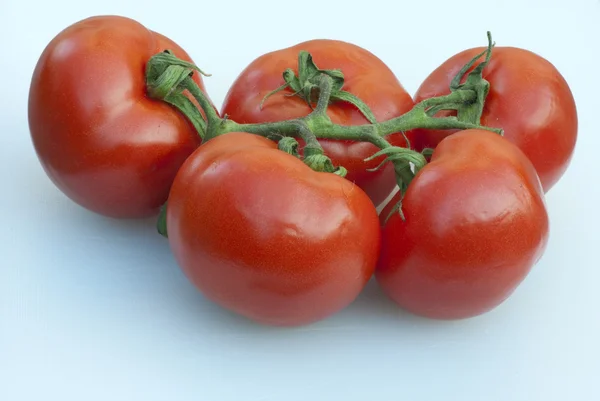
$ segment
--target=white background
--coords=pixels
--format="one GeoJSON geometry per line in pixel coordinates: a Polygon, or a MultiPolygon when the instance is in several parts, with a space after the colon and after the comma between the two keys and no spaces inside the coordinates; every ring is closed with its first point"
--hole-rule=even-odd
{"type": "Polygon", "coordinates": [[[363,1],[202,1],[38,1],[0,0],[0,401],[43,400],[168,401],[185,400],[220,401],[454,401],[532,401],[599,400],[600,351],[599,172],[600,131],[598,125],[600,2],[593,0],[527,1],[363,1]],[[272,329],[255,325],[229,314],[204,300],[180,273],[165,241],[154,232],[154,221],[116,222],[91,214],[68,201],[46,178],[33,152],[27,127],[26,104],[30,76],[40,53],[53,36],[68,25],[88,16],[109,13],[131,17],[177,41],[204,70],[214,74],[205,80],[212,99],[220,106],[230,84],[245,66],[262,53],[318,37],[342,39],[363,46],[382,58],[394,71],[411,94],[434,67],[459,50],[486,44],[485,31],[491,29],[498,46],[510,45],[528,48],[551,60],[568,80],[576,98],[580,121],[578,148],[569,171],[547,196],[552,225],[548,252],[508,302],[482,317],[456,322],[427,321],[399,312],[371,282],[363,295],[344,312],[312,326],[295,329],[272,329]]]}

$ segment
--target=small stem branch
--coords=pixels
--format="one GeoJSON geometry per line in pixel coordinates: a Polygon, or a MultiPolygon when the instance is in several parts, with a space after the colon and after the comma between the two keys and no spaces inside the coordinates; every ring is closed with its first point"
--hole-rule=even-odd
{"type": "Polygon", "coordinates": [[[205,141],[217,135],[214,134],[221,124],[222,120],[207,97],[199,88],[195,82],[189,76],[183,83],[183,88],[188,90],[198,102],[206,117],[206,132],[205,141]]]}
{"type": "MultiPolygon", "coordinates": [[[[462,91],[456,91],[451,93],[447,95],[436,97],[426,99],[419,103],[419,107],[422,107],[426,109],[436,106],[451,105],[462,105],[471,103],[477,100],[477,95],[474,90],[464,90],[462,91]]],[[[454,109],[456,107],[450,107],[454,109]]]]}
{"type": "Polygon", "coordinates": [[[319,116],[326,116],[326,112],[330,102],[332,91],[333,81],[331,77],[325,74],[322,74],[319,83],[319,96],[316,108],[314,110],[311,114],[319,116]]]}
{"type": "MultiPolygon", "coordinates": [[[[388,161],[393,163],[396,174],[396,180],[399,187],[403,190],[408,186],[414,175],[410,167],[410,161],[402,159],[395,159],[392,157],[387,157],[376,169],[380,168],[388,161]]],[[[381,149],[382,154],[396,148],[392,145],[382,136],[377,132],[377,128],[373,125],[371,129],[365,128],[361,138],[363,141],[367,141],[381,149]]],[[[407,149],[408,152],[418,153],[407,149]]]]}
{"type": "Polygon", "coordinates": [[[305,122],[301,121],[295,121],[291,123],[294,125],[299,136],[303,139],[305,143],[304,152],[304,156],[307,157],[316,154],[320,155],[324,154],[323,149],[316,136],[310,129],[305,122]]]}
{"type": "Polygon", "coordinates": [[[207,127],[207,124],[199,110],[197,108],[185,95],[179,93],[174,95],[165,97],[163,100],[176,108],[185,115],[195,128],[198,133],[202,139],[204,139],[207,127]]]}

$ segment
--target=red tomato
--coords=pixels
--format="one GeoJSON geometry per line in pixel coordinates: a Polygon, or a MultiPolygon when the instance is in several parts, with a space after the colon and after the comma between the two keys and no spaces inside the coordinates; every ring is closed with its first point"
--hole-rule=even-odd
{"type": "MultiPolygon", "coordinates": [[[[578,122],[575,102],[569,86],[561,74],[550,62],[538,55],[527,50],[511,47],[496,47],[493,51],[490,63],[484,70],[483,76],[491,85],[481,120],[482,125],[505,129],[505,138],[517,145],[530,159],[537,171],[546,192],[562,177],[571,160],[577,137],[578,122]]],[[[474,48],[462,52],[448,59],[429,75],[422,84],[415,95],[415,101],[419,102],[427,98],[448,94],[450,82],[464,65],[485,48],[474,48]]],[[[433,131],[417,130],[408,134],[413,147],[419,151],[426,147],[434,147],[445,137],[454,131],[433,131]]]]}
{"type": "MultiPolygon", "coordinates": [[[[168,197],[168,192],[178,168],[200,143],[200,137],[183,115],[164,102],[147,97],[145,86],[145,66],[150,57],[163,50],[170,49],[180,58],[191,61],[188,55],[174,42],[162,35],[151,31],[133,20],[115,16],[99,16],[80,21],[60,32],[45,48],[34,71],[29,94],[29,123],[32,141],[42,166],[55,185],[71,199],[80,205],[99,214],[120,218],[144,217],[155,214],[168,197]]],[[[204,90],[201,78],[196,72],[193,79],[204,90]]]]}
{"type": "MultiPolygon", "coordinates": [[[[542,187],[532,164],[516,146],[496,134],[481,130],[466,130],[447,137],[435,149],[430,163],[420,170],[410,184],[403,200],[404,222],[396,212],[383,227],[381,253],[376,277],[384,291],[399,305],[412,313],[432,318],[447,319],[467,318],[489,311],[505,300],[515,289],[542,255],[546,247],[549,224],[542,187]]],[[[398,196],[385,207],[381,219],[386,217],[398,196]]]]}
{"type": "MultiPolygon", "coordinates": [[[[408,112],[414,105],[413,101],[390,69],[376,56],[364,49],[349,43],[333,40],[313,40],[266,54],[253,61],[240,75],[229,90],[222,108],[222,112],[238,123],[257,123],[277,121],[302,117],[310,113],[311,109],[304,100],[296,96],[290,97],[291,89],[275,94],[266,101],[261,111],[260,105],[266,94],[284,84],[282,73],[288,68],[292,68],[297,75],[297,65],[298,53],[302,50],[308,51],[313,57],[315,64],[321,69],[340,69],[345,77],[344,90],[360,98],[372,111],[378,121],[386,120],[408,112]]],[[[321,139],[320,143],[335,165],[342,165],[348,170],[347,179],[354,182],[367,193],[375,205],[379,205],[391,192],[395,184],[393,166],[389,165],[376,172],[369,172],[365,169],[375,167],[384,159],[380,158],[364,163],[365,158],[380,150],[371,143],[321,139]]],[[[327,113],[334,123],[345,125],[361,125],[369,122],[352,104],[337,101],[331,104],[327,113]]],[[[393,134],[385,138],[396,146],[407,146],[402,134],[393,134]]]]}
{"type": "Polygon", "coordinates": [[[366,194],[352,183],[332,173],[315,172],[297,158],[277,149],[275,143],[265,138],[245,133],[230,133],[210,140],[196,150],[184,164],[175,179],[168,202],[167,211],[168,239],[176,260],[189,278],[206,297],[227,309],[261,323],[282,326],[292,326],[306,324],[322,319],[344,308],[354,300],[372,275],[377,261],[380,243],[380,231],[377,212],[366,194]]]}

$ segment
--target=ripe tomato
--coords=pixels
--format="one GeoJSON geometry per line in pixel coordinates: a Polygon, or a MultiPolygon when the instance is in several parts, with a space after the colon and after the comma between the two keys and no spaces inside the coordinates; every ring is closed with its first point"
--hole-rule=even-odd
{"type": "MultiPolygon", "coordinates": [[[[481,130],[465,130],[448,137],[439,143],[432,156],[430,163],[420,170],[410,184],[403,200],[404,222],[396,212],[382,227],[382,247],[376,277],[384,291],[399,305],[412,313],[432,318],[453,319],[472,317],[492,309],[505,300],[515,289],[542,255],[547,243],[549,222],[542,188],[534,168],[525,155],[514,145],[496,134],[481,130]]],[[[380,215],[384,219],[398,198],[397,194],[380,215]]]]}
{"type": "MultiPolygon", "coordinates": [[[[200,143],[200,139],[193,126],[176,110],[164,102],[147,97],[145,87],[145,65],[151,56],[165,49],[170,49],[180,58],[191,61],[186,52],[168,38],[150,30],[130,19],[114,16],[100,16],[86,19],[71,25],[56,36],[44,50],[33,73],[29,96],[29,124],[32,141],[40,161],[47,174],[57,187],[76,203],[99,214],[120,218],[144,217],[155,214],[168,197],[168,192],[178,168],[200,143]]],[[[201,77],[195,73],[194,80],[204,90],[201,77]]]]}
{"type": "MultiPolygon", "coordinates": [[[[511,47],[495,47],[490,62],[483,72],[483,76],[491,85],[481,120],[482,125],[504,129],[505,138],[517,145],[531,160],[541,180],[545,193],[562,177],[571,160],[577,137],[578,122],[575,102],[569,86],[561,74],[549,61],[534,53],[523,49],[511,47]]],[[[415,101],[420,102],[424,99],[449,93],[450,81],[468,61],[485,49],[475,48],[458,53],[443,63],[426,78],[415,95],[415,101]]],[[[416,130],[408,134],[414,148],[419,151],[426,147],[434,148],[441,140],[454,131],[436,131],[416,130]]]]}
{"type": "Polygon", "coordinates": [[[182,166],[174,181],[167,205],[168,241],[177,261],[188,277],[207,298],[228,309],[258,322],[281,326],[292,326],[306,324],[322,319],[342,309],[354,300],[372,275],[377,261],[380,243],[380,231],[377,212],[366,194],[352,183],[334,174],[313,171],[299,159],[277,149],[275,143],[265,138],[245,133],[230,133],[210,140],[196,150],[182,166]]]}
{"type": "MultiPolygon", "coordinates": [[[[408,112],[414,105],[412,98],[405,90],[393,73],[380,59],[366,50],[350,43],[333,40],[313,40],[263,55],[252,62],[240,75],[229,90],[222,108],[222,113],[239,123],[255,123],[270,122],[303,117],[312,111],[306,102],[297,96],[288,96],[293,93],[291,89],[277,93],[268,99],[261,109],[260,105],[266,94],[284,84],[282,73],[289,67],[298,75],[297,65],[298,53],[303,50],[311,54],[317,67],[321,69],[340,69],[345,76],[344,90],[360,98],[372,111],[378,121],[386,120],[408,112]]],[[[342,165],[348,170],[347,179],[354,182],[367,193],[375,205],[379,205],[391,192],[395,184],[393,166],[389,165],[376,172],[369,172],[365,169],[376,167],[384,158],[378,158],[369,162],[364,162],[365,158],[380,150],[371,143],[320,139],[322,146],[335,165],[342,165]]],[[[369,122],[354,105],[338,101],[332,103],[328,109],[328,114],[334,123],[345,125],[361,125],[369,122]]],[[[407,146],[402,134],[393,134],[385,138],[395,146],[407,146]]]]}

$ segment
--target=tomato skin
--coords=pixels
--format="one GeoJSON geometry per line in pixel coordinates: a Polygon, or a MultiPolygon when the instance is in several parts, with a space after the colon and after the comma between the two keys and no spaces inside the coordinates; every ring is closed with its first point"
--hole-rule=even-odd
{"type": "MultiPolygon", "coordinates": [[[[403,308],[417,315],[440,319],[456,319],[472,317],[493,309],[505,300],[515,289],[542,255],[547,244],[549,224],[542,187],[531,163],[517,147],[496,134],[480,130],[465,130],[448,137],[437,146],[430,163],[420,170],[410,184],[403,200],[404,223],[396,212],[382,227],[382,248],[375,276],[384,291],[403,308]]],[[[397,195],[381,214],[381,219],[385,218],[398,199],[397,195]]]]}
{"type": "Polygon", "coordinates": [[[187,276],[206,297],[227,309],[260,323],[278,326],[294,326],[308,324],[324,318],[342,309],[355,299],[374,272],[380,245],[380,231],[377,212],[366,194],[350,182],[334,174],[314,172],[297,158],[276,149],[275,143],[265,138],[245,133],[231,133],[210,140],[197,149],[183,165],[176,177],[170,195],[167,208],[168,239],[175,258],[187,276]]]}
{"type": "MultiPolygon", "coordinates": [[[[322,69],[339,69],[344,73],[345,81],[343,89],[357,96],[369,106],[378,121],[387,120],[408,112],[414,105],[413,100],[389,68],[376,56],[364,49],[350,43],[334,40],[311,40],[294,46],[267,53],[254,60],[238,77],[228,92],[222,107],[223,114],[240,123],[257,123],[278,121],[306,116],[312,111],[304,100],[296,96],[288,96],[293,92],[289,89],[278,93],[270,97],[264,104],[261,111],[260,104],[266,94],[284,84],[282,74],[287,68],[291,68],[297,73],[297,63],[298,53],[302,50],[308,51],[313,57],[315,64],[322,69]]],[[[393,166],[389,165],[376,172],[369,172],[365,169],[375,167],[384,159],[378,158],[367,163],[363,160],[380,150],[371,143],[321,139],[320,143],[335,165],[342,165],[348,170],[347,179],[354,182],[367,193],[377,206],[391,193],[395,183],[394,178],[393,166]]],[[[328,114],[334,123],[342,125],[359,125],[368,123],[367,119],[352,105],[342,102],[334,102],[328,108],[328,114]]],[[[398,133],[386,137],[394,146],[406,146],[405,138],[398,133]]]]}
{"type": "MultiPolygon", "coordinates": [[[[151,56],[165,49],[170,49],[179,57],[191,61],[187,53],[171,40],[162,35],[149,30],[134,20],[116,16],[97,16],[80,21],[64,29],[47,45],[36,66],[30,86],[28,114],[31,137],[37,155],[46,173],[56,186],[72,200],[85,208],[102,215],[118,218],[134,218],[155,215],[168,196],[169,189],[180,165],[200,145],[200,138],[186,118],[166,103],[146,97],[145,80],[145,65],[151,56]]],[[[204,90],[200,75],[195,73],[194,80],[204,90]]]]}
{"type": "MultiPolygon", "coordinates": [[[[482,125],[504,129],[505,138],[517,145],[528,157],[535,167],[546,193],[563,175],[571,161],[577,139],[578,121],[575,101],[572,93],[565,79],[549,61],[530,51],[513,47],[495,47],[489,65],[484,69],[483,76],[491,85],[481,120],[482,125]]],[[[426,78],[415,94],[415,101],[419,102],[427,98],[448,94],[450,82],[464,64],[485,48],[473,48],[457,54],[445,61],[426,78]]],[[[438,131],[416,130],[407,134],[411,140],[411,145],[419,151],[426,147],[435,147],[442,139],[454,131],[438,131]]]]}

